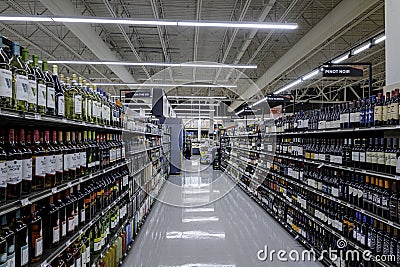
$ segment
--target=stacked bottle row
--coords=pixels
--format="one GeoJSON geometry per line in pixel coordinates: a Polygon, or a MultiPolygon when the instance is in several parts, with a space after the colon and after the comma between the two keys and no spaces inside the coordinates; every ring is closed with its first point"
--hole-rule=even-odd
{"type": "MultiPolygon", "coordinates": [[[[7,259],[7,266],[25,266],[29,263],[36,263],[41,261],[46,251],[59,246],[59,244],[72,236],[80,229],[92,221],[105,209],[111,205],[133,185],[127,181],[129,173],[127,167],[123,166],[113,171],[78,185],[74,186],[40,201],[24,207],[21,212],[19,209],[2,216],[1,220],[3,229],[0,233],[0,252],[2,256],[0,260],[7,259]],[[7,222],[11,222],[10,228],[7,222]]],[[[116,206],[116,208],[109,210],[106,215],[100,218],[102,227],[109,225],[103,221],[109,219],[111,223],[116,213],[121,212],[127,204],[127,199],[123,198],[116,206]]],[[[95,235],[86,231],[85,235],[88,241],[83,242],[87,248],[91,248],[93,253],[93,247],[95,235]]]]}
{"type": "Polygon", "coordinates": [[[92,84],[87,86],[86,81],[73,74],[71,79],[67,77],[65,80],[63,75],[58,76],[58,70],[57,65],[52,65],[52,71],[49,70],[47,61],[43,60],[41,68],[39,66],[38,56],[34,55],[30,62],[27,49],[21,49],[18,43],[13,43],[12,50],[12,57],[8,56],[2,44],[2,38],[0,35],[0,82],[0,107],[4,108],[50,115],[68,119],[88,122],[96,124],[120,127],[124,126],[125,110],[120,101],[111,101],[111,95],[98,88],[96,90],[92,84]]]}
{"type": "Polygon", "coordinates": [[[358,127],[389,126],[399,124],[399,106],[400,100],[399,93],[399,89],[396,89],[391,92],[387,92],[385,97],[382,93],[351,102],[347,102],[318,109],[297,112],[295,115],[288,115],[278,119],[275,122],[275,127],[271,128],[269,132],[287,132],[313,130],[357,128],[358,127]]]}
{"type": "Polygon", "coordinates": [[[390,174],[400,174],[400,158],[399,137],[383,138],[385,137],[367,138],[356,137],[352,138],[292,138],[278,138],[277,139],[276,153],[278,154],[291,156],[313,160],[332,163],[344,166],[390,174]]]}
{"type": "Polygon", "coordinates": [[[3,128],[0,135],[0,169],[1,173],[0,184],[0,202],[7,200],[19,199],[22,195],[29,196],[32,192],[56,186],[66,182],[109,167],[124,161],[125,157],[125,151],[121,136],[121,134],[111,134],[97,133],[93,131],[69,131],[65,132],[53,130],[9,129],[6,132],[3,128]]]}
{"type": "MultiPolygon", "coordinates": [[[[370,250],[375,255],[394,255],[398,257],[400,254],[400,237],[398,234],[398,228],[390,225],[346,206],[338,203],[328,198],[315,194],[307,189],[298,186],[273,174],[269,174],[258,191],[261,195],[266,198],[272,210],[277,212],[277,215],[287,222],[291,222],[297,232],[303,236],[310,244],[319,249],[329,249],[328,243],[321,247],[320,241],[325,242],[327,241],[317,240],[319,236],[325,238],[318,230],[318,225],[322,225],[337,233],[362,248],[370,250]],[[284,201],[276,201],[276,198],[269,196],[269,191],[265,189],[268,189],[286,200],[290,199],[289,204],[284,201]],[[300,219],[294,220],[293,215],[296,211],[293,207],[299,208],[299,213],[305,213],[309,216],[302,215],[300,219]],[[312,218],[317,221],[314,222],[308,218],[312,218]]],[[[392,262],[393,265],[400,264],[400,259],[396,262],[392,262]]],[[[331,247],[336,247],[335,243],[331,243],[331,247]]]]}

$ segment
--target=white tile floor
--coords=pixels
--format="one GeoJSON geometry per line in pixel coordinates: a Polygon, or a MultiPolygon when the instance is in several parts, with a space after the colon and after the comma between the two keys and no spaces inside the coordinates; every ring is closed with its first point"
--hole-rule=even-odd
{"type": "Polygon", "coordinates": [[[171,176],[160,196],[160,200],[167,203],[157,202],[151,212],[135,241],[133,247],[124,261],[123,266],[140,267],[235,267],[266,266],[322,266],[321,264],[312,262],[280,262],[276,259],[272,262],[263,262],[258,260],[256,253],[266,245],[271,249],[277,250],[281,249],[290,250],[295,249],[300,252],[304,249],[272,218],[240,189],[234,186],[231,180],[220,171],[213,171],[211,166],[204,170],[198,171],[205,166],[198,164],[198,160],[184,161],[187,171],[180,176],[171,176]]]}

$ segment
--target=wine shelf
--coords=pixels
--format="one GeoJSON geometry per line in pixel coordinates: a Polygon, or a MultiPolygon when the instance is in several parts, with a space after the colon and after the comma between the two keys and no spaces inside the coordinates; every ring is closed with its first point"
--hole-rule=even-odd
{"type": "Polygon", "coordinates": [[[0,216],[25,206],[33,203],[70,188],[82,183],[86,182],[101,175],[102,175],[119,168],[131,162],[127,160],[122,163],[120,163],[102,170],[90,174],[80,178],[75,179],[66,183],[57,186],[50,189],[46,189],[32,193],[28,197],[6,203],[0,206],[0,216]]]}

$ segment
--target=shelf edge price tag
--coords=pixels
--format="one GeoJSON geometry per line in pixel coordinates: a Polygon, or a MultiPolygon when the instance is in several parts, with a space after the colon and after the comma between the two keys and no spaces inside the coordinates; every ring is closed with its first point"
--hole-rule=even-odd
{"type": "Polygon", "coordinates": [[[41,120],[42,119],[40,114],[35,114],[35,119],[37,120],[41,120]]]}
{"type": "Polygon", "coordinates": [[[32,204],[30,200],[27,198],[21,200],[21,204],[23,207],[28,205],[32,204]]]}

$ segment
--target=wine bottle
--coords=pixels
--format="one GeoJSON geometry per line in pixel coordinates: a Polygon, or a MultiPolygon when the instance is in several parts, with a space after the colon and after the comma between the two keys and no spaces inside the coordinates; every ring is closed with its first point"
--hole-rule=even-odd
{"type": "Polygon", "coordinates": [[[7,158],[7,154],[5,150],[4,133],[0,135],[0,204],[4,203],[6,201],[7,195],[7,181],[8,173],[7,158]]]}
{"type": "Polygon", "coordinates": [[[12,48],[13,56],[11,62],[11,68],[13,77],[12,81],[13,97],[13,108],[20,111],[27,111],[28,90],[29,86],[29,81],[27,76],[27,72],[24,64],[20,56],[20,46],[18,42],[14,42],[12,48]]]}
{"type": "MultiPolygon", "coordinates": [[[[65,94],[66,114],[66,115],[68,119],[77,120],[82,120],[82,96],[79,89],[78,88],[76,78],[76,74],[72,75],[71,85],[68,89],[65,94]]],[[[67,80],[67,85],[68,83],[68,78],[67,80]]]]}
{"type": "Polygon", "coordinates": [[[10,227],[11,229],[15,234],[15,261],[16,265],[14,266],[27,266],[29,262],[29,248],[28,229],[27,225],[21,220],[20,209],[15,210],[15,216],[11,217],[11,223],[10,227]]]}
{"type": "MultiPolygon", "coordinates": [[[[57,185],[61,184],[64,180],[63,176],[64,172],[63,164],[64,160],[64,156],[65,148],[57,143],[57,131],[53,131],[52,134],[51,147],[52,145],[55,155],[55,179],[56,185],[57,185]]],[[[61,139],[62,137],[62,131],[61,133],[61,139]]]]}
{"type": "Polygon", "coordinates": [[[46,218],[43,222],[43,229],[45,244],[46,248],[53,248],[58,246],[60,239],[59,211],[58,209],[54,204],[54,198],[52,194],[48,199],[46,204],[45,205],[42,209],[42,218],[46,218]]]}
{"type": "Polygon", "coordinates": [[[383,103],[384,103],[382,100],[382,93],[378,93],[378,94],[374,109],[374,125],[377,126],[381,126],[382,124],[382,119],[383,103]]]}
{"type": "Polygon", "coordinates": [[[8,140],[5,144],[5,150],[7,154],[7,165],[8,169],[7,176],[7,199],[17,199],[21,197],[22,191],[22,161],[23,155],[17,146],[15,142],[15,136],[14,129],[8,129],[8,140]]]}
{"type": "MultiPolygon", "coordinates": [[[[19,140],[17,140],[17,145],[22,154],[22,194],[30,194],[32,191],[32,182],[33,178],[32,165],[32,152],[25,143],[25,130],[20,128],[19,133],[19,140]]],[[[29,142],[31,142],[31,135],[29,132],[29,142]]]]}
{"type": "Polygon", "coordinates": [[[42,224],[42,219],[38,214],[36,208],[36,204],[32,204],[29,211],[29,205],[26,209],[24,221],[27,224],[28,228],[29,251],[29,263],[36,263],[40,261],[43,253],[43,247],[42,224]]]}
{"type": "Polygon", "coordinates": [[[54,204],[57,208],[59,211],[59,216],[60,234],[60,240],[63,240],[67,235],[67,219],[66,206],[64,202],[62,201],[61,194],[59,191],[56,195],[56,199],[54,204]]]}
{"type": "Polygon", "coordinates": [[[47,95],[44,75],[41,69],[39,67],[38,58],[37,54],[32,56],[33,65],[33,69],[34,71],[37,84],[37,112],[41,114],[45,114],[46,112],[46,103],[47,95]]]}
{"type": "Polygon", "coordinates": [[[28,50],[24,49],[22,49],[22,61],[24,62],[25,66],[28,76],[29,83],[28,84],[28,96],[27,100],[28,108],[27,110],[31,112],[36,112],[37,110],[37,85],[35,75],[35,73],[29,62],[29,54],[28,50]]]}
{"type": "Polygon", "coordinates": [[[68,152],[67,163],[68,164],[65,164],[65,160],[64,163],[64,169],[66,165],[68,166],[69,174],[68,176],[70,180],[71,180],[75,179],[77,174],[76,167],[76,149],[71,140],[71,132],[66,132],[66,145],[69,150],[68,152]]]}
{"type": "Polygon", "coordinates": [[[386,95],[385,101],[382,107],[382,124],[385,125],[390,125],[391,123],[391,103],[390,92],[387,92],[386,95]]]}
{"type": "MultiPolygon", "coordinates": [[[[32,189],[33,191],[46,188],[45,187],[45,178],[47,166],[46,165],[45,151],[40,142],[39,130],[34,130],[34,134],[33,143],[30,147],[30,148],[32,152],[32,166],[33,180],[32,189]]],[[[28,134],[29,136],[29,131],[28,134]]]]}
{"type": "Polygon", "coordinates": [[[394,92],[394,96],[392,97],[391,104],[391,124],[394,125],[398,125],[399,123],[399,105],[400,101],[399,96],[399,89],[395,89],[394,92]]]}
{"type": "Polygon", "coordinates": [[[15,240],[15,236],[14,232],[10,229],[7,223],[7,219],[6,215],[2,215],[1,220],[1,224],[0,235],[1,235],[5,238],[7,245],[7,266],[15,266],[15,260],[16,262],[15,255],[15,251],[16,245],[15,240]]]}
{"type": "Polygon", "coordinates": [[[52,65],[52,77],[54,85],[55,91],[55,114],[60,117],[65,117],[65,106],[64,91],[59,78],[58,73],[58,66],[56,65],[52,65]]]}
{"type": "Polygon", "coordinates": [[[45,173],[45,187],[47,188],[51,188],[55,186],[56,186],[56,170],[55,172],[56,162],[55,151],[53,147],[51,146],[50,141],[50,132],[48,131],[44,131],[41,135],[41,144],[45,151],[45,159],[46,163],[45,164],[46,168],[45,173]]]}
{"type": "Polygon", "coordinates": [[[46,89],[46,114],[51,115],[55,115],[55,88],[52,76],[48,69],[48,63],[45,59],[42,62],[42,70],[44,74],[44,77],[46,89]]]}
{"type": "Polygon", "coordinates": [[[3,45],[3,38],[1,34],[0,37],[0,107],[3,108],[12,108],[12,75],[10,63],[10,60],[4,50],[3,45]]]}

